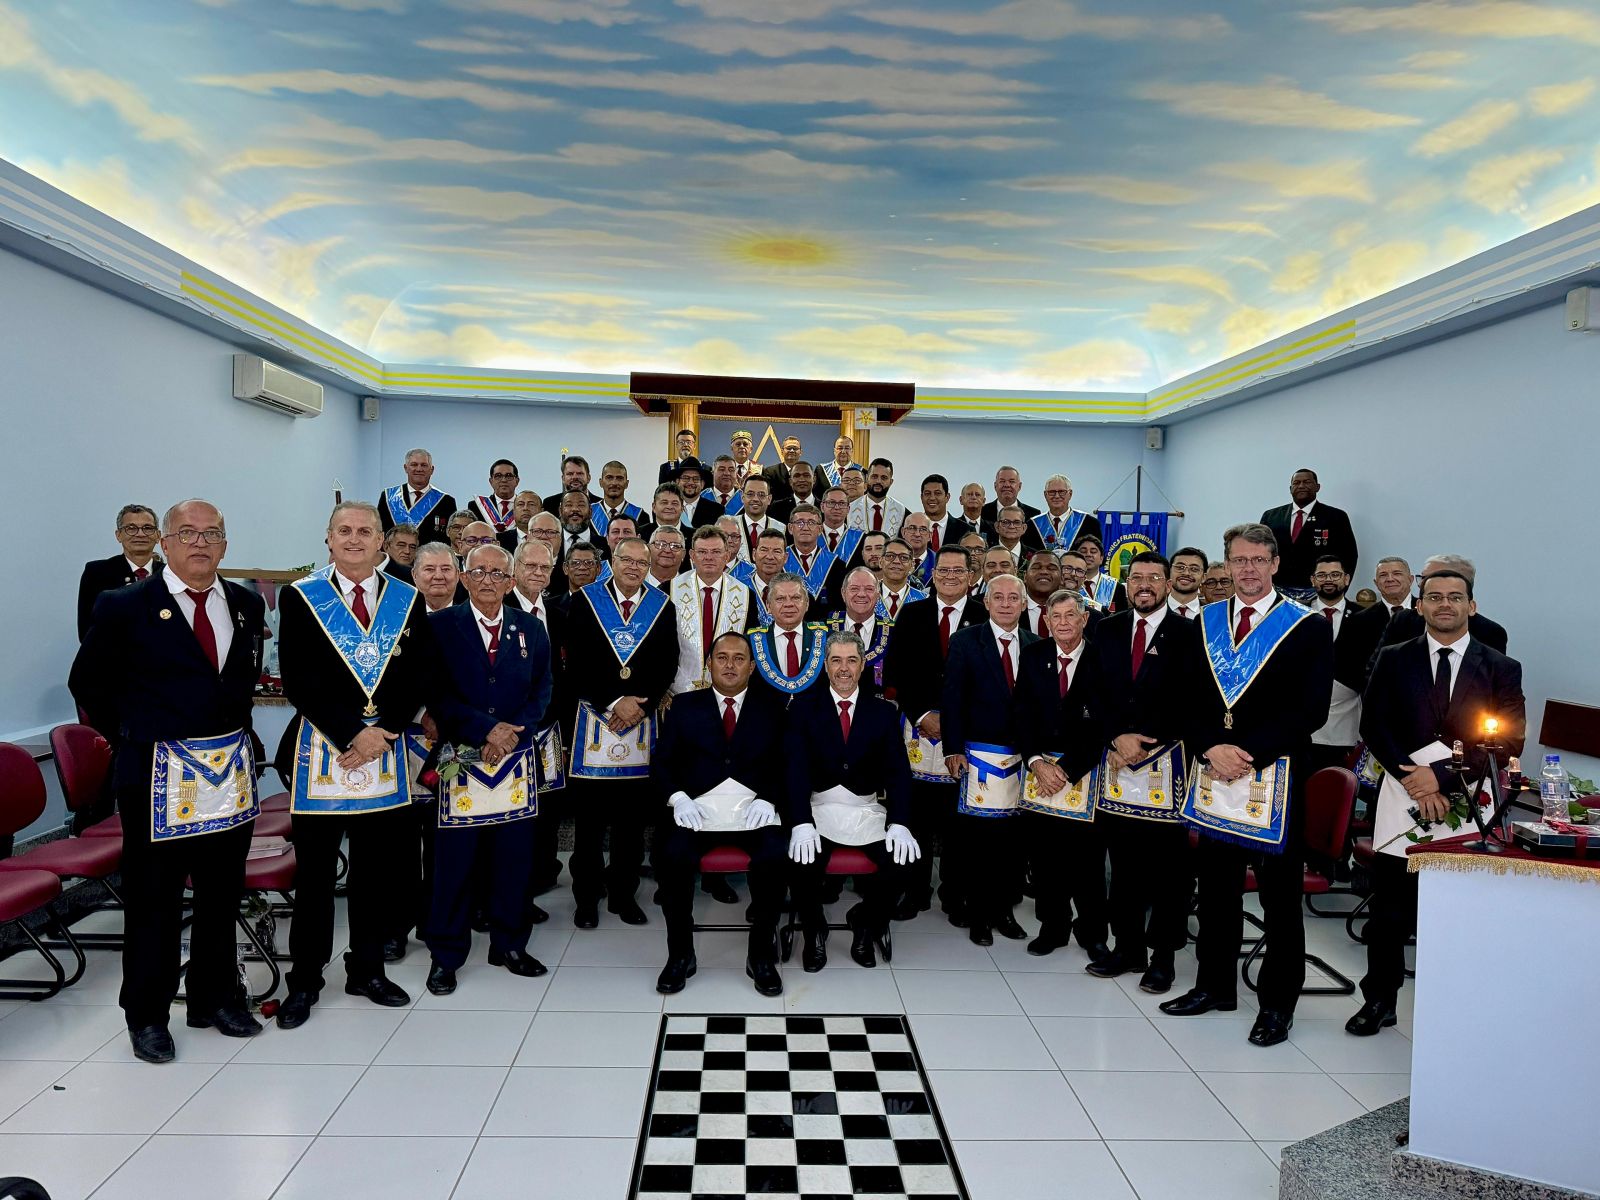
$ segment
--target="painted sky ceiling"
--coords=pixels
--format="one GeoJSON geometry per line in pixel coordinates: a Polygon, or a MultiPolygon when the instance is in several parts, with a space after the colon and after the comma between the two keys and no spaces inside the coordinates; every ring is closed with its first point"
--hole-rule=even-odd
{"type": "Polygon", "coordinates": [[[1122,3],[793,0],[138,0],[0,0],[0,156],[385,361],[613,372],[649,369],[913,380],[932,387],[1145,389],[1600,201],[1600,5],[1453,0],[1374,6],[1306,0],[1122,3]]]}

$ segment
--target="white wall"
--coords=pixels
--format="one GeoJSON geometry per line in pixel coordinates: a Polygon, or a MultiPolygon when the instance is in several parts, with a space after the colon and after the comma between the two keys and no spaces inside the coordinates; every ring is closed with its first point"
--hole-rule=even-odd
{"type": "Polygon", "coordinates": [[[198,494],[220,505],[227,519],[230,542],[225,566],[287,567],[319,559],[334,476],[360,496],[376,490],[375,461],[363,440],[354,396],[329,388],[324,414],[313,420],[295,420],[231,399],[231,356],[236,347],[15,255],[0,250],[0,310],[6,317],[0,352],[0,475],[12,541],[9,568],[0,579],[0,739],[71,719],[75,710],[64,683],[76,647],[75,598],[83,562],[115,553],[114,515],[125,502],[149,503],[159,513],[176,501],[198,494]]]}
{"type": "Polygon", "coordinates": [[[1415,568],[1432,552],[1462,553],[1476,562],[1479,609],[1508,628],[1510,654],[1523,662],[1531,738],[1536,736],[1546,697],[1600,704],[1600,626],[1589,610],[1600,589],[1600,535],[1593,489],[1600,436],[1600,334],[1567,333],[1560,307],[1545,308],[1175,425],[1169,429],[1162,483],[1188,514],[1183,537],[1217,554],[1223,528],[1287,501],[1288,478],[1301,465],[1318,471],[1326,502],[1349,511],[1361,551],[1357,586],[1368,586],[1379,556],[1405,555],[1415,568]]]}

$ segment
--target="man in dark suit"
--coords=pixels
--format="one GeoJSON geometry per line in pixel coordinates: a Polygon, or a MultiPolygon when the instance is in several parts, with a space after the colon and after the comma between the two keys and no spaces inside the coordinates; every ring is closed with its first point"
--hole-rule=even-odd
{"type": "MultiPolygon", "coordinates": [[[[117,745],[112,784],[123,819],[121,874],[124,905],[123,985],[119,996],[134,1052],[143,1062],[169,1062],[176,1052],[167,1024],[179,983],[185,881],[192,881],[186,1024],[235,1037],[252,1036],[262,1028],[249,1012],[235,966],[235,925],[257,805],[251,745],[253,692],[260,672],[265,607],[261,597],[215,574],[227,546],[223,516],[205,500],[191,500],[171,508],[163,522],[168,564],[152,577],[100,597],[72,668],[69,689],[95,728],[112,731],[117,745]],[[193,771],[201,793],[186,815],[168,781],[204,738],[217,741],[203,750],[240,755],[237,768],[215,782],[193,771]]],[[[148,510],[138,510],[134,523],[153,519],[148,510]]]]}
{"type": "Polygon", "coordinates": [[[1327,720],[1333,677],[1332,637],[1327,623],[1274,591],[1272,582],[1279,565],[1276,540],[1266,525],[1250,524],[1231,527],[1224,535],[1225,554],[1235,592],[1233,599],[1202,609],[1202,632],[1211,661],[1225,664],[1231,704],[1216,681],[1191,698],[1189,750],[1206,761],[1212,778],[1228,784],[1287,760],[1290,777],[1281,840],[1257,853],[1202,829],[1197,861],[1200,930],[1196,987],[1160,1007],[1169,1015],[1188,1016],[1235,1009],[1246,867],[1254,866],[1268,943],[1259,985],[1260,1012],[1248,1037],[1253,1045],[1268,1046],[1286,1041],[1305,976],[1302,894],[1304,849],[1304,787],[1312,733],[1327,720]],[[1258,651],[1276,645],[1262,662],[1258,651]]]}
{"type": "Polygon", "coordinates": [[[707,468],[697,460],[691,460],[681,465],[671,482],[677,484],[684,508],[683,524],[686,528],[686,535],[691,534],[694,529],[713,524],[726,510],[705,490],[708,479],[707,468]]]}
{"type": "Polygon", "coordinates": [[[788,839],[776,811],[783,799],[781,774],[784,701],[769,689],[749,687],[754,666],[749,640],[743,633],[728,631],[713,639],[709,667],[711,686],[678,695],[664,718],[651,769],[653,793],[672,810],[673,823],[658,822],[654,858],[667,934],[667,961],[656,984],[662,994],[678,993],[696,970],[693,934],[693,880],[703,853],[725,845],[747,852],[752,911],[745,970],[760,995],[778,995],[783,990],[777,967],[776,928],[785,888],[784,865],[788,839]]]}
{"type": "MultiPolygon", "coordinates": [[[[1392,619],[1385,628],[1380,643],[1380,648],[1406,641],[1422,635],[1425,629],[1425,623],[1414,601],[1411,606],[1394,614],[1392,619]]],[[[1478,612],[1475,605],[1468,622],[1468,632],[1474,639],[1503,654],[1507,653],[1508,635],[1503,626],[1478,612]]],[[[1475,580],[1475,566],[1471,561],[1459,555],[1444,554],[1431,556],[1423,565],[1418,579],[1425,583],[1431,574],[1444,570],[1457,572],[1470,581],[1475,580]]]]}
{"type": "Polygon", "coordinates": [[[928,516],[932,531],[928,548],[936,554],[946,543],[955,544],[969,528],[957,515],[949,512],[950,486],[947,478],[940,474],[929,474],[921,483],[920,496],[923,512],[928,516]]]}
{"type": "Polygon", "coordinates": [[[491,494],[475,496],[468,501],[467,510],[473,514],[474,520],[488,523],[494,531],[498,543],[510,553],[515,551],[518,535],[514,502],[520,478],[516,463],[504,458],[495,461],[490,468],[489,477],[491,494]]]}
{"type": "Polygon", "coordinates": [[[154,509],[131,503],[123,507],[117,515],[115,535],[122,552],[103,560],[92,560],[85,564],[80,581],[77,605],[77,629],[79,640],[83,641],[96,600],[101,593],[142,581],[161,570],[163,562],[154,552],[160,538],[160,529],[154,509]]]}
{"type": "Polygon", "coordinates": [[[1015,467],[1005,465],[997,469],[994,484],[996,499],[985,504],[981,510],[982,520],[992,526],[998,526],[998,510],[1009,507],[1021,508],[1026,521],[1030,522],[1041,510],[1019,500],[1022,484],[1020,475],[1015,467]]]}
{"type": "MultiPolygon", "coordinates": [[[[1129,608],[1098,622],[1093,638],[1109,772],[1140,763],[1161,747],[1183,741],[1190,700],[1211,684],[1199,626],[1169,607],[1167,588],[1169,564],[1157,553],[1135,555],[1128,567],[1129,608]]],[[[1110,962],[1090,967],[1090,973],[1105,977],[1141,969],[1140,989],[1158,995],[1173,985],[1175,953],[1186,944],[1192,873],[1188,851],[1188,830],[1179,817],[1183,798],[1176,790],[1182,779],[1167,778],[1167,805],[1132,815],[1101,809],[1095,818],[1107,841],[1111,863],[1110,922],[1117,946],[1110,962]]],[[[1184,761],[1179,752],[1177,776],[1184,761]]]]}
{"type": "Polygon", "coordinates": [[[1336,647],[1335,679],[1359,693],[1363,691],[1388,625],[1396,615],[1408,611],[1414,577],[1406,560],[1398,556],[1387,556],[1378,560],[1373,581],[1380,600],[1366,609],[1354,608],[1348,613],[1336,647]]]}
{"type": "Polygon", "coordinates": [[[414,526],[407,524],[394,525],[385,533],[382,544],[383,554],[378,569],[403,582],[413,583],[412,567],[420,544],[420,535],[414,526]]]}
{"type": "Polygon", "coordinates": [[[1317,502],[1320,484],[1315,471],[1302,467],[1292,475],[1290,482],[1291,503],[1267,510],[1261,515],[1261,523],[1272,529],[1280,550],[1282,566],[1278,578],[1280,586],[1303,593],[1312,587],[1310,578],[1317,558],[1325,553],[1337,555],[1349,575],[1355,577],[1358,549],[1348,516],[1345,511],[1317,502]]]}
{"type": "MultiPolygon", "coordinates": [[[[897,703],[914,733],[930,743],[927,754],[917,743],[917,762],[911,786],[911,829],[926,847],[936,833],[940,846],[940,897],[945,911],[958,926],[966,924],[966,846],[950,835],[955,815],[957,783],[946,774],[940,747],[942,692],[950,641],[957,631],[988,622],[988,614],[980,600],[968,597],[972,555],[954,542],[942,546],[934,562],[932,596],[906,604],[895,623],[884,658],[884,695],[897,703]]],[[[927,853],[907,870],[906,893],[894,916],[907,921],[930,906],[932,894],[932,855],[927,853]]]]}
{"type": "Polygon", "coordinates": [[[771,492],[771,502],[774,506],[783,501],[794,501],[797,494],[790,481],[790,473],[794,466],[801,461],[803,451],[801,440],[793,435],[783,439],[781,446],[781,461],[763,468],[760,474],[769,481],[771,492]]]}
{"type": "Polygon", "coordinates": [[[789,484],[792,495],[782,500],[774,500],[768,509],[770,515],[786,524],[798,505],[814,503],[811,498],[813,490],[814,470],[810,464],[802,460],[785,467],[789,474],[789,484]]]}
{"type": "Polygon", "coordinates": [[[1327,554],[1318,557],[1311,579],[1315,594],[1309,605],[1314,614],[1328,622],[1334,639],[1335,679],[1328,721],[1314,733],[1309,768],[1312,774],[1324,767],[1346,765],[1357,741],[1360,712],[1360,686],[1346,684],[1340,665],[1347,665],[1352,653],[1344,644],[1350,640],[1350,623],[1358,608],[1347,596],[1350,579],[1337,555],[1327,554]]]}
{"type": "Polygon", "coordinates": [[[457,777],[443,784],[435,836],[432,901],[425,937],[433,962],[425,985],[434,996],[451,994],[471,946],[470,912],[481,902],[489,924],[488,963],[520,976],[542,976],[546,967],[527,952],[539,767],[535,741],[552,696],[551,651],[543,624],[504,601],[514,585],[511,556],[497,545],[471,551],[465,576],[471,600],[429,617],[446,674],[431,712],[446,743],[478,748],[481,764],[463,764],[457,777]],[[493,778],[509,759],[520,759],[509,778],[493,778]]]}
{"type": "Polygon", "coordinates": [[[981,484],[973,482],[963,486],[960,493],[960,509],[951,516],[956,523],[952,531],[957,538],[975,532],[983,537],[986,546],[994,544],[997,539],[995,521],[986,515],[988,505],[985,492],[981,484]]]}
{"type": "MultiPolygon", "coordinates": [[[[1080,594],[1063,588],[1045,602],[1050,637],[1036,640],[1021,651],[1016,692],[1017,743],[1028,789],[1049,797],[1084,779],[1098,764],[1104,739],[1098,666],[1084,639],[1089,610],[1080,594]]],[[[1020,814],[1021,833],[1033,881],[1040,932],[1028,945],[1029,954],[1045,956],[1067,945],[1075,932],[1093,967],[1109,961],[1105,871],[1106,841],[1097,819],[1083,820],[1064,815],[1030,811],[1020,814]]]]}
{"type": "Polygon", "coordinates": [[[792,700],[787,715],[783,757],[787,765],[787,825],[790,829],[789,855],[796,865],[791,884],[805,939],[802,964],[807,973],[821,970],[826,961],[826,927],[821,898],[822,880],[835,846],[847,845],[862,848],[879,868],[876,874],[857,879],[862,906],[852,913],[852,959],[865,968],[877,964],[873,947],[887,929],[901,869],[920,856],[920,848],[908,828],[910,774],[894,706],[882,698],[868,695],[859,686],[865,657],[863,643],[853,633],[830,633],[826,645],[827,686],[813,688],[792,700]]]}
{"type": "Polygon", "coordinates": [[[430,451],[422,448],[414,448],[406,453],[403,466],[407,482],[388,488],[379,498],[378,508],[383,532],[397,524],[416,525],[422,542],[448,542],[447,525],[457,511],[455,497],[431,485],[434,467],[430,451]]]}
{"type": "Polygon", "coordinates": [[[276,1016],[281,1028],[302,1026],[317,1002],[332,949],[335,875],[342,841],[349,837],[348,907],[351,945],[345,956],[346,992],[388,1007],[408,1006],[411,998],[384,974],[384,946],[405,899],[403,860],[417,833],[407,790],[404,750],[394,744],[429,697],[438,666],[432,633],[414,588],[370,570],[379,539],[379,513],[370,505],[346,501],[331,513],[327,538],[333,565],[279,591],[279,662],[286,697],[295,710],[277,751],[276,768],[290,786],[297,863],[295,920],[291,929],[288,993],[276,1016]]]}
{"type": "MultiPolygon", "coordinates": [[[[962,780],[968,771],[969,747],[978,742],[1018,754],[1015,687],[1021,651],[1038,638],[1019,624],[1026,604],[1022,581],[1014,575],[996,575],[984,594],[989,623],[953,634],[944,677],[940,710],[946,767],[953,779],[962,780]]],[[[1013,940],[1028,936],[1011,912],[1018,879],[1016,813],[1016,808],[978,815],[958,812],[950,832],[971,846],[968,898],[969,938],[976,945],[992,945],[994,930],[1013,940]]]]}
{"type": "MultiPolygon", "coordinates": [[[[1464,777],[1475,780],[1484,774],[1486,757],[1479,747],[1485,716],[1499,719],[1499,741],[1508,755],[1521,755],[1525,737],[1525,708],[1521,665],[1470,635],[1469,618],[1475,607],[1472,580],[1456,569],[1440,567],[1425,575],[1417,612],[1425,627],[1424,635],[1381,650],[1363,699],[1361,736],[1387,774],[1379,797],[1373,844],[1378,848],[1374,870],[1371,920],[1367,923],[1368,970],[1361,983],[1364,1004],[1345,1026],[1352,1035],[1369,1036],[1396,1023],[1395,1003],[1404,979],[1404,944],[1416,932],[1417,880],[1406,870],[1406,838],[1388,831],[1414,827],[1414,819],[1404,810],[1414,808],[1424,821],[1441,822],[1450,809],[1450,795],[1462,787],[1448,757],[1420,766],[1413,756],[1436,742],[1447,748],[1459,739],[1466,751],[1464,777]]],[[[1449,835],[1449,828],[1437,824],[1425,833],[1449,835]]]]}
{"type": "Polygon", "coordinates": [[[678,431],[674,436],[674,444],[676,456],[673,460],[660,464],[658,471],[658,484],[676,481],[677,474],[688,463],[698,463],[697,455],[697,434],[692,430],[685,428],[678,431]]]}
{"type": "Polygon", "coordinates": [[[578,704],[568,788],[575,819],[575,847],[570,860],[578,928],[596,928],[600,896],[607,897],[607,909],[628,925],[645,924],[648,920],[634,898],[643,854],[643,832],[653,810],[648,775],[656,711],[671,685],[678,666],[677,616],[670,597],[643,584],[649,568],[648,546],[639,538],[627,538],[614,547],[612,578],[587,585],[572,596],[568,606],[567,667],[578,704]],[[602,845],[609,826],[610,864],[603,862],[602,845]]]}
{"type": "Polygon", "coordinates": [[[545,497],[542,503],[543,511],[560,514],[562,501],[568,493],[575,493],[583,497],[585,510],[592,511],[592,506],[600,501],[602,497],[588,490],[591,476],[588,461],[582,455],[568,455],[563,459],[561,468],[562,488],[545,497]]]}

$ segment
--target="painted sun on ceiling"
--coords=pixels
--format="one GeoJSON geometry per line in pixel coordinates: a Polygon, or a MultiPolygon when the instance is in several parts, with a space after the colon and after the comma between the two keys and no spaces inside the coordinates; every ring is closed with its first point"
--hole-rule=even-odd
{"type": "Polygon", "coordinates": [[[1000,389],[1151,387],[1600,201],[1600,9],[1509,0],[1432,0],[1396,5],[1230,0],[1206,4],[947,0],[305,0],[269,4],[207,0],[72,4],[0,0],[0,156],[384,361],[612,372],[656,370],[890,379],[1000,389]]]}

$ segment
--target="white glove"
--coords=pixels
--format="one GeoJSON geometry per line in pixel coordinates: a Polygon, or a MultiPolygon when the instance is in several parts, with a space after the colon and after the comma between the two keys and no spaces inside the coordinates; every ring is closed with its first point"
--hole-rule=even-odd
{"type": "Polygon", "coordinates": [[[902,825],[894,824],[887,827],[885,839],[885,846],[891,853],[896,864],[901,865],[916,861],[920,858],[920,846],[908,829],[902,825]]]}
{"type": "Polygon", "coordinates": [[[789,852],[791,860],[802,865],[808,865],[814,862],[821,849],[821,839],[814,824],[807,823],[794,826],[792,830],[789,852]]]}
{"type": "Polygon", "coordinates": [[[692,831],[700,831],[705,823],[706,813],[704,809],[696,800],[683,793],[679,793],[672,801],[672,805],[675,822],[679,826],[692,831]]]}
{"type": "Polygon", "coordinates": [[[745,830],[752,830],[778,823],[775,807],[768,801],[757,798],[751,801],[747,808],[745,816],[745,830]]]}

